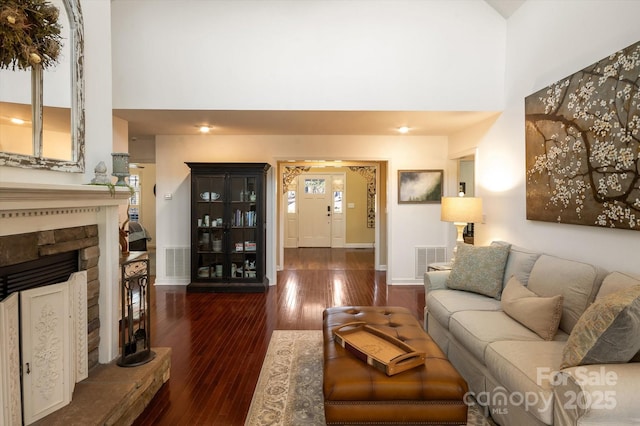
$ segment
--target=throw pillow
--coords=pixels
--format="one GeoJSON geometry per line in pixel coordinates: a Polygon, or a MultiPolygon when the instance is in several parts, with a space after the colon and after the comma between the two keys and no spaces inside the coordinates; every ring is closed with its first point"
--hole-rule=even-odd
{"type": "Polygon", "coordinates": [[[502,293],[501,304],[504,312],[509,316],[537,334],[542,338],[546,340],[552,340],[557,332],[562,312],[563,295],[559,295],[548,297],[541,297],[536,294],[522,285],[518,279],[514,276],[508,282],[502,293]]]}
{"type": "Polygon", "coordinates": [[[505,266],[509,253],[509,246],[479,246],[459,245],[452,269],[447,279],[446,284],[448,288],[473,292],[495,298],[499,298],[502,288],[503,277],[505,266]]]}
{"type": "Polygon", "coordinates": [[[640,286],[635,286],[630,288],[613,293],[599,299],[590,306],[579,319],[571,333],[563,352],[562,368],[580,365],[612,363],[625,363],[631,360],[640,349],[640,297],[640,286]]]}

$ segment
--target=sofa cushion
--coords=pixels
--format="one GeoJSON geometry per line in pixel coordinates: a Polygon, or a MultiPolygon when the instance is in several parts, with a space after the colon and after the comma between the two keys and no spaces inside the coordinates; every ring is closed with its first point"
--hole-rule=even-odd
{"type": "Polygon", "coordinates": [[[481,362],[485,364],[485,350],[488,344],[497,341],[503,340],[526,341],[541,341],[540,337],[530,330],[511,318],[502,311],[462,311],[453,314],[450,321],[449,327],[451,334],[481,362]]]}
{"type": "Polygon", "coordinates": [[[559,328],[568,333],[572,330],[579,318],[594,299],[604,276],[604,271],[590,264],[573,261],[543,254],[536,262],[531,272],[528,285],[528,289],[541,296],[548,297],[560,294],[564,295],[563,306],[563,311],[559,328]]]}
{"type": "Polygon", "coordinates": [[[426,302],[428,314],[436,319],[444,328],[448,329],[451,315],[456,312],[468,310],[481,310],[496,311],[501,309],[500,305],[500,301],[478,294],[464,291],[452,290],[436,290],[428,292],[426,302]]]}
{"type": "Polygon", "coordinates": [[[604,279],[596,297],[596,300],[615,292],[635,286],[640,285],[640,277],[616,271],[607,275],[604,279]]]}
{"type": "Polygon", "coordinates": [[[502,288],[502,282],[506,263],[509,252],[509,246],[474,246],[460,245],[458,249],[451,271],[447,279],[446,284],[448,288],[473,292],[485,295],[490,297],[499,298],[502,288]]]}
{"type": "Polygon", "coordinates": [[[640,286],[634,286],[627,289],[612,293],[599,299],[589,307],[573,329],[563,353],[562,368],[588,364],[618,363],[630,361],[640,349],[640,290],[640,286]]]}
{"type": "Polygon", "coordinates": [[[500,241],[494,241],[491,245],[506,245],[510,246],[510,249],[504,273],[503,288],[506,286],[510,278],[514,276],[519,280],[522,285],[527,286],[531,271],[536,261],[542,253],[533,251],[527,249],[512,245],[506,242],[500,241]]]}
{"type": "Polygon", "coordinates": [[[522,404],[529,404],[528,412],[546,424],[553,424],[553,387],[550,381],[553,377],[554,372],[558,370],[562,357],[562,352],[565,342],[561,341],[496,341],[487,346],[485,357],[487,368],[500,384],[506,388],[504,398],[520,396],[524,399],[522,404]]]}
{"type": "Polygon", "coordinates": [[[557,331],[562,312],[563,295],[559,295],[548,297],[540,297],[522,285],[516,277],[512,276],[503,292],[501,301],[504,312],[511,317],[526,327],[533,331],[545,340],[552,340],[557,331]]]}

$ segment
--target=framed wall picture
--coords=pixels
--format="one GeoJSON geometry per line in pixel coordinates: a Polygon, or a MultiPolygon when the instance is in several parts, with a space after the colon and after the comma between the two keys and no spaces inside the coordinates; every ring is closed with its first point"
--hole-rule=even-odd
{"type": "Polygon", "coordinates": [[[443,192],[443,170],[398,170],[398,204],[411,204],[440,203],[443,192]]]}
{"type": "Polygon", "coordinates": [[[526,218],[530,220],[634,230],[640,231],[640,173],[638,160],[640,156],[640,89],[637,82],[640,71],[640,42],[636,42],[561,80],[525,98],[526,150],[526,218]]]}

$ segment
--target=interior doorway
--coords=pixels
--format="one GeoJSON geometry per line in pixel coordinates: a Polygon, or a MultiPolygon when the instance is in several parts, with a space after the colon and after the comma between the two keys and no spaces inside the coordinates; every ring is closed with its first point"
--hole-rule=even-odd
{"type": "MultiPolygon", "coordinates": [[[[468,197],[475,197],[475,155],[469,155],[458,159],[458,193],[468,197]]],[[[465,243],[473,245],[475,236],[475,223],[470,223],[465,226],[463,233],[463,238],[465,243]]]]}
{"type": "Polygon", "coordinates": [[[387,161],[294,161],[278,161],[277,174],[277,220],[278,228],[276,232],[277,256],[276,260],[277,270],[283,270],[285,266],[284,249],[304,247],[344,248],[349,249],[372,249],[374,256],[374,266],[376,270],[386,271],[387,247],[387,161]]]}
{"type": "Polygon", "coordinates": [[[473,156],[468,156],[460,159],[458,163],[458,176],[459,192],[463,192],[465,196],[474,197],[475,195],[475,161],[473,156]]]}

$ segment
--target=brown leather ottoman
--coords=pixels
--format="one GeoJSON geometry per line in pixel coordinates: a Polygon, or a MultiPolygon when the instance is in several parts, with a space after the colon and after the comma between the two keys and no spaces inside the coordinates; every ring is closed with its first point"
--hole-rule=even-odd
{"type": "Polygon", "coordinates": [[[468,389],[465,381],[450,363],[437,345],[423,329],[417,320],[407,309],[398,307],[365,307],[356,306],[330,308],[323,311],[323,334],[324,344],[323,385],[325,416],[327,425],[432,425],[467,424],[467,407],[463,401],[464,396],[468,389]],[[332,330],[338,326],[353,321],[363,321],[407,343],[428,356],[424,365],[390,376],[363,362],[334,342],[332,330]]]}

